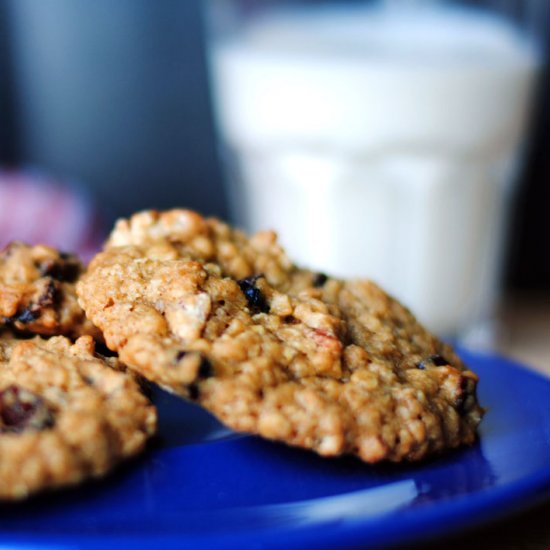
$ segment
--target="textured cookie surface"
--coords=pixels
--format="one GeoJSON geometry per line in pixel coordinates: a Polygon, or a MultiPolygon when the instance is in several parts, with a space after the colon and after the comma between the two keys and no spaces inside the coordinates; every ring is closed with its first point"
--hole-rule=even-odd
{"type": "Polygon", "coordinates": [[[30,246],[20,242],[13,242],[0,252],[0,324],[18,331],[44,335],[60,335],[77,336],[89,334],[99,337],[99,332],[86,318],[76,299],[75,283],[82,271],[82,266],[75,256],[59,252],[53,248],[42,245],[30,246]]]}
{"type": "Polygon", "coordinates": [[[103,358],[95,353],[93,338],[84,335],[73,344],[65,337],[57,336],[45,341],[37,337],[31,340],[20,340],[4,335],[0,341],[0,499],[21,499],[36,491],[74,484],[84,479],[103,475],[124,458],[135,454],[142,450],[148,437],[154,433],[156,426],[156,411],[141,391],[134,377],[121,371],[117,360],[103,358]]]}
{"type": "Polygon", "coordinates": [[[123,360],[148,378],[203,405],[230,427],[314,450],[323,455],[356,454],[367,462],[415,460],[442,450],[473,442],[482,413],[475,396],[477,376],[466,368],[451,350],[423,328],[406,309],[369,281],[342,282],[302,271],[291,265],[273,239],[259,253],[251,243],[259,236],[248,239],[221,224],[181,210],[163,214],[145,213],[118,224],[105,252],[96,257],[77,288],[81,302],[88,315],[103,331],[108,345],[119,352],[123,360]],[[219,240],[205,226],[222,227],[227,240],[237,248],[234,264],[230,254],[221,259],[219,240]],[[259,264],[271,270],[271,278],[259,271],[259,264]],[[195,217],[194,228],[184,222],[195,217]],[[200,235],[203,253],[196,243],[200,235]]]}
{"type": "Polygon", "coordinates": [[[229,377],[240,372],[250,373],[248,360],[259,375],[279,380],[281,376],[306,377],[322,373],[337,376],[341,373],[341,320],[329,313],[327,306],[315,298],[294,298],[274,290],[263,277],[236,280],[221,276],[218,266],[170,256],[159,257],[157,249],[128,246],[109,250],[96,256],[90,265],[89,273],[81,279],[77,287],[82,305],[95,323],[102,328],[108,347],[119,352],[121,360],[135,368],[146,377],[184,396],[193,397],[198,389],[199,378],[209,378],[216,372],[226,371],[229,377]],[[279,367],[288,374],[276,372],[279,367]]]}
{"type": "MultiPolygon", "coordinates": [[[[130,245],[146,247],[153,253],[169,255],[217,264],[223,274],[238,280],[262,273],[270,285],[282,290],[288,287],[295,276],[304,281],[297,267],[293,264],[277,241],[276,234],[272,231],[262,231],[250,237],[244,233],[214,218],[205,218],[193,211],[182,209],[176,209],[163,212],[151,211],[139,212],[127,220],[123,218],[117,222],[106,244],[106,249],[130,245]]],[[[306,277],[304,283],[308,283],[310,279],[306,277]]]]}

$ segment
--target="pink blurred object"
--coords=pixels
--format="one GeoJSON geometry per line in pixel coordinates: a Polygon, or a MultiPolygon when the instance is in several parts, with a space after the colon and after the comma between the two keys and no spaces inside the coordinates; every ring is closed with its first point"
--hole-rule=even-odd
{"type": "Polygon", "coordinates": [[[34,171],[12,171],[0,170],[0,247],[7,245],[10,241],[19,240],[31,244],[47,244],[66,252],[74,252],[86,261],[99,249],[105,237],[105,233],[98,214],[85,194],[69,186],[62,184],[34,171]]]}

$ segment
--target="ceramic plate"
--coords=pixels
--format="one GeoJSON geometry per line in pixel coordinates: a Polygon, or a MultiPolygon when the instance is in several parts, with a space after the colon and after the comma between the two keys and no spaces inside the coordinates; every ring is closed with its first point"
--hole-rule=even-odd
{"type": "Polygon", "coordinates": [[[66,547],[112,549],[131,546],[136,549],[196,547],[200,548],[329,548],[380,547],[438,536],[488,521],[518,510],[550,494],[550,381],[506,359],[462,353],[463,357],[480,376],[479,399],[488,410],[481,429],[480,443],[420,465],[370,467],[353,458],[323,459],[311,453],[250,437],[234,435],[203,411],[164,393],[155,396],[161,419],[160,439],[147,454],[103,480],[67,491],[44,495],[25,503],[0,506],[0,545],[13,548],[66,547]]]}

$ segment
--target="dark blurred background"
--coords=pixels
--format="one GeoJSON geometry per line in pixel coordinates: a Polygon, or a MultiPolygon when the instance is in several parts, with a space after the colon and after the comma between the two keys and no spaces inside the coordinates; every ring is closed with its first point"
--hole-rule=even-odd
{"type": "MultiPolygon", "coordinates": [[[[57,178],[74,181],[90,190],[107,223],[117,217],[145,208],[191,207],[207,214],[227,218],[228,212],[217,158],[205,63],[204,34],[200,0],[0,0],[0,166],[34,166],[57,178]]],[[[510,287],[520,289],[550,289],[550,111],[547,76],[543,74],[533,126],[533,136],[511,231],[507,282],[510,287]]],[[[547,21],[536,21],[540,33],[550,35],[547,21]]],[[[514,16],[520,18],[527,16],[515,2],[514,16]]]]}

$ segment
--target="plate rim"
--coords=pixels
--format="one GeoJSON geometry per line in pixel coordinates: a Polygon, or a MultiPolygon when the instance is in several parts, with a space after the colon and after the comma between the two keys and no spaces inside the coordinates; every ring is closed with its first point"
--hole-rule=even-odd
{"type": "MultiPolygon", "coordinates": [[[[242,548],[245,543],[257,545],[266,548],[300,549],[313,544],[320,550],[341,547],[349,549],[359,547],[380,548],[405,543],[414,544],[454,534],[461,531],[465,533],[538,505],[550,498],[550,461],[548,466],[539,468],[531,473],[500,486],[495,486],[473,493],[453,496],[441,502],[429,503],[419,508],[395,510],[370,517],[296,525],[270,526],[253,531],[214,532],[206,535],[202,533],[160,532],[152,530],[145,533],[87,533],[79,537],[73,533],[33,532],[6,531],[0,516],[0,538],[2,546],[9,545],[19,548],[79,547],[86,548],[97,548],[100,544],[103,550],[119,550],[120,545],[131,543],[136,549],[148,547],[162,542],[163,548],[177,548],[199,545],[202,549],[217,548],[242,548]],[[400,529],[390,529],[391,524],[398,516],[400,529]]],[[[495,354],[478,353],[458,348],[458,354],[468,362],[475,363],[475,359],[491,363],[490,368],[494,368],[496,364],[518,371],[522,377],[535,378],[547,384],[550,394],[550,377],[518,361],[495,354]]]]}

